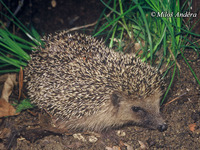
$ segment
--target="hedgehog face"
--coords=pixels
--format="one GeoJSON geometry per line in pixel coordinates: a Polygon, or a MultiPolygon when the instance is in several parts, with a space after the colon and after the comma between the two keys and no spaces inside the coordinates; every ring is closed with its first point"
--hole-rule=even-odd
{"type": "Polygon", "coordinates": [[[159,110],[160,109],[159,104],[160,100],[160,96],[159,92],[155,92],[154,94],[149,97],[145,98],[138,98],[136,97],[132,98],[123,94],[124,93],[117,92],[113,92],[111,97],[111,101],[116,111],[117,119],[120,119],[116,122],[120,122],[125,124],[127,123],[131,123],[146,127],[153,129],[157,129],[162,132],[163,130],[164,132],[167,128],[167,126],[166,124],[162,118],[159,110]]]}

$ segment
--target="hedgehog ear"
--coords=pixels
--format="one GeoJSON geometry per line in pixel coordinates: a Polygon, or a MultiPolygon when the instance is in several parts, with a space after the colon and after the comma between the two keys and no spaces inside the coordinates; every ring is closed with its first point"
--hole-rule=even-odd
{"type": "Polygon", "coordinates": [[[111,95],[111,101],[114,107],[119,107],[120,104],[119,104],[122,98],[122,94],[120,92],[114,91],[111,95]]]}

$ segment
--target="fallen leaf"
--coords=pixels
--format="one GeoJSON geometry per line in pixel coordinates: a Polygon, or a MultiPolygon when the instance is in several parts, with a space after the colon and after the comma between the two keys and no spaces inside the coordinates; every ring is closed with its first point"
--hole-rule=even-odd
{"type": "Polygon", "coordinates": [[[140,145],[140,148],[143,149],[147,149],[147,146],[143,143],[145,142],[139,141],[138,141],[140,145]]]}
{"type": "Polygon", "coordinates": [[[107,150],[114,150],[112,148],[107,146],[106,149],[107,150]]]}
{"type": "Polygon", "coordinates": [[[120,150],[122,149],[118,146],[115,146],[111,147],[106,147],[106,150],[120,150]]]}
{"type": "Polygon", "coordinates": [[[127,147],[127,150],[133,150],[133,147],[129,145],[126,143],[123,144],[127,147]]]}
{"type": "Polygon", "coordinates": [[[4,74],[0,76],[0,82],[3,82],[4,83],[8,77],[9,74],[4,74]]]}
{"type": "Polygon", "coordinates": [[[142,47],[146,46],[145,45],[145,42],[143,41],[139,43],[134,43],[134,48],[136,51],[141,50],[138,54],[142,54],[143,52],[142,51],[142,47]]]}
{"type": "Polygon", "coordinates": [[[16,111],[14,107],[8,103],[5,99],[1,98],[0,101],[0,117],[10,116],[17,115],[20,113],[16,113],[16,111]]]}
{"type": "Polygon", "coordinates": [[[3,128],[0,133],[0,139],[4,139],[9,137],[11,134],[11,129],[9,128],[3,128]]]}
{"type": "Polygon", "coordinates": [[[9,74],[7,75],[7,79],[5,80],[4,85],[2,92],[1,98],[5,100],[7,103],[9,99],[10,94],[11,95],[13,88],[17,83],[16,80],[16,74],[12,73],[14,74],[9,74]]]}
{"type": "Polygon", "coordinates": [[[120,147],[123,146],[125,146],[123,141],[120,140],[119,143],[120,147]]]}
{"type": "Polygon", "coordinates": [[[189,130],[193,132],[195,131],[196,123],[192,124],[189,125],[189,130]]]}

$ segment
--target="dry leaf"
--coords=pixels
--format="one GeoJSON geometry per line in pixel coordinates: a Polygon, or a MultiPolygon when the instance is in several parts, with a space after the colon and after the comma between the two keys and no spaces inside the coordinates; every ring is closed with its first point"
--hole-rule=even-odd
{"type": "Polygon", "coordinates": [[[126,143],[123,144],[127,147],[127,150],[134,150],[132,146],[131,146],[126,143]]]}
{"type": "Polygon", "coordinates": [[[10,75],[8,74],[4,74],[0,76],[0,82],[4,83],[8,77],[10,75]]]}
{"type": "Polygon", "coordinates": [[[125,146],[123,141],[120,140],[119,143],[120,147],[123,146],[125,146]]]}
{"type": "Polygon", "coordinates": [[[10,116],[17,115],[16,112],[15,108],[6,101],[5,99],[1,98],[0,101],[0,117],[10,116]]]}
{"type": "Polygon", "coordinates": [[[0,133],[0,139],[2,139],[9,138],[9,137],[11,133],[11,129],[9,128],[3,128],[0,133]]]}
{"type": "Polygon", "coordinates": [[[16,85],[17,84],[16,79],[16,74],[12,73],[14,74],[8,74],[6,81],[4,82],[4,86],[2,92],[1,98],[5,100],[7,103],[9,98],[9,97],[12,92],[14,85],[16,85]]]}
{"type": "Polygon", "coordinates": [[[192,124],[189,125],[189,130],[193,132],[195,131],[196,123],[192,124]]]}
{"type": "Polygon", "coordinates": [[[120,150],[122,149],[118,146],[115,146],[111,147],[106,147],[106,150],[120,150]]]}
{"type": "Polygon", "coordinates": [[[147,146],[143,143],[145,142],[139,141],[138,141],[140,145],[140,148],[143,149],[147,149],[147,146]]]}
{"type": "MultiPolygon", "coordinates": [[[[134,48],[136,51],[136,52],[141,49],[142,49],[141,44],[144,48],[145,45],[145,42],[143,40],[142,43],[136,43],[134,44],[134,48]]],[[[143,52],[141,51],[138,53],[141,54],[143,52]]]]}

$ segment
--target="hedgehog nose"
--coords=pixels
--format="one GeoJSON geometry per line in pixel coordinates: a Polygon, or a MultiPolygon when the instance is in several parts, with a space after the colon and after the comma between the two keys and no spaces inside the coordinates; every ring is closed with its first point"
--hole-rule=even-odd
{"type": "Polygon", "coordinates": [[[158,131],[162,132],[166,130],[167,130],[168,126],[167,124],[161,124],[163,125],[159,125],[157,129],[158,129],[158,131]]]}

